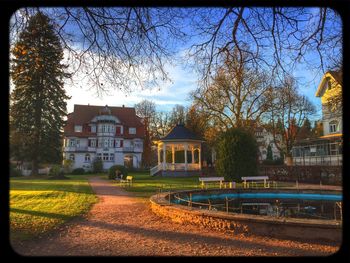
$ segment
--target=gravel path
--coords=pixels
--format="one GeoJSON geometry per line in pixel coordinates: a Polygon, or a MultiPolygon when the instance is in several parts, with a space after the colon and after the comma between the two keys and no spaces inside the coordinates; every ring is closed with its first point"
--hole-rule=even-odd
{"type": "Polygon", "coordinates": [[[66,224],[56,231],[34,240],[12,245],[15,251],[23,255],[99,255],[126,256],[252,256],[296,256],[329,255],[337,251],[340,245],[326,245],[306,243],[294,241],[250,236],[235,236],[225,233],[202,229],[198,226],[190,225],[183,225],[169,221],[154,214],[150,209],[149,202],[135,197],[131,194],[105,180],[94,178],[89,181],[93,189],[99,198],[99,202],[95,204],[87,216],[83,218],[76,219],[66,224]]]}

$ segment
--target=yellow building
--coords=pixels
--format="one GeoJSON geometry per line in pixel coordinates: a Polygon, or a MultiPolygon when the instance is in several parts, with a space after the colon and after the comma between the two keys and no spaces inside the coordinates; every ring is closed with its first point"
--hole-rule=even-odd
{"type": "Polygon", "coordinates": [[[339,103],[339,99],[341,102],[342,88],[342,73],[339,71],[327,71],[324,75],[319,85],[316,93],[316,97],[320,97],[322,104],[322,111],[323,135],[326,136],[330,135],[335,136],[337,135],[340,136],[342,135],[342,112],[336,104],[339,103]]]}
{"type": "Polygon", "coordinates": [[[338,71],[327,71],[322,78],[315,95],[321,99],[322,107],[322,113],[323,135],[317,138],[309,138],[298,142],[292,149],[293,161],[294,165],[342,165],[342,146],[343,142],[342,137],[342,129],[343,125],[342,116],[342,72],[338,71]]]}

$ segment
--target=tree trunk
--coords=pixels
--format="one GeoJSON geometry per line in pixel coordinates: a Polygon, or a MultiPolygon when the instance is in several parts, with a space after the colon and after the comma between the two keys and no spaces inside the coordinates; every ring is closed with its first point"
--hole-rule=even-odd
{"type": "Polygon", "coordinates": [[[288,166],[292,166],[293,164],[293,158],[290,156],[286,156],[285,159],[285,164],[288,166]]]}

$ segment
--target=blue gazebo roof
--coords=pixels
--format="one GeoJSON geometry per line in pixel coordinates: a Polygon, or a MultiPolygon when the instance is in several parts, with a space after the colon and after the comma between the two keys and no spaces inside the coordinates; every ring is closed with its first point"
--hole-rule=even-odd
{"type": "Polygon", "coordinates": [[[160,141],[165,141],[180,140],[184,141],[189,140],[203,141],[202,139],[198,137],[184,126],[183,124],[177,124],[176,126],[172,128],[168,134],[160,139],[160,141]]]}

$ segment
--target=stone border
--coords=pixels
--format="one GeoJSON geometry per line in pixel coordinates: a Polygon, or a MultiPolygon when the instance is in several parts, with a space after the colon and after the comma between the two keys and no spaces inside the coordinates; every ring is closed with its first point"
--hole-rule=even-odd
{"type": "MultiPolygon", "coordinates": [[[[169,203],[169,193],[154,194],[150,199],[151,207],[152,211],[160,216],[170,219],[175,222],[182,223],[196,224],[202,227],[229,232],[233,234],[253,234],[271,237],[313,241],[320,242],[341,242],[342,238],[342,225],[337,222],[329,222],[325,223],[323,220],[311,219],[285,218],[276,218],[265,216],[261,216],[242,214],[227,213],[220,211],[209,211],[177,204],[169,203]]],[[[200,190],[194,192],[202,192],[200,190]]],[[[183,192],[190,192],[188,191],[180,191],[183,192]]]]}

